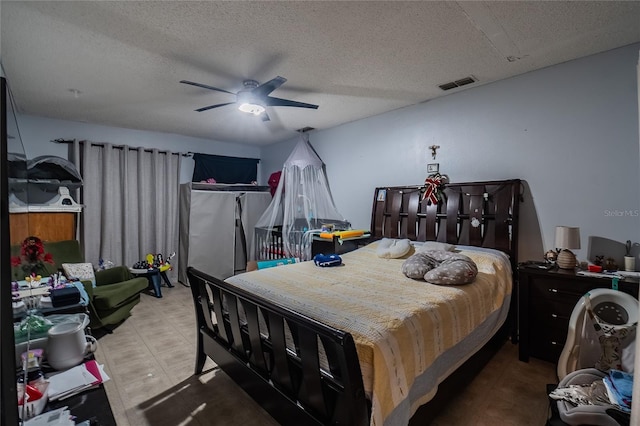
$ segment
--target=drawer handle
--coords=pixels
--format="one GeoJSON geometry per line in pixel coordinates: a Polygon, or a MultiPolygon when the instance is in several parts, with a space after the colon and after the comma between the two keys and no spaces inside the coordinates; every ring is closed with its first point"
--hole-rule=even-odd
{"type": "Polygon", "coordinates": [[[551,314],[551,317],[555,319],[556,318],[558,318],[558,315],[556,314],[551,314]]]}
{"type": "Polygon", "coordinates": [[[551,288],[547,290],[551,291],[549,292],[557,293],[558,291],[558,290],[554,288],[552,290],[551,288]]]}
{"type": "Polygon", "coordinates": [[[550,344],[555,346],[559,344],[558,343],[554,341],[549,342],[552,343],[550,344]]]}

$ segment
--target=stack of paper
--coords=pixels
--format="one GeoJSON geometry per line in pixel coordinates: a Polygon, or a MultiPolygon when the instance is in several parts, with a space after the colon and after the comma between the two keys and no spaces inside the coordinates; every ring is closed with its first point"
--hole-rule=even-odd
{"type": "Polygon", "coordinates": [[[67,407],[65,406],[56,410],[48,411],[33,418],[24,422],[24,426],[72,426],[76,424],[71,415],[67,407]]]}
{"type": "Polygon", "coordinates": [[[53,401],[66,399],[83,391],[97,386],[102,383],[110,379],[104,371],[104,366],[99,364],[94,360],[90,360],[85,363],[54,375],[48,377],[49,384],[48,391],[49,400],[53,401]]]}
{"type": "Polygon", "coordinates": [[[636,277],[636,278],[640,277],[640,272],[634,271],[618,271],[619,274],[625,277],[636,277]]]}

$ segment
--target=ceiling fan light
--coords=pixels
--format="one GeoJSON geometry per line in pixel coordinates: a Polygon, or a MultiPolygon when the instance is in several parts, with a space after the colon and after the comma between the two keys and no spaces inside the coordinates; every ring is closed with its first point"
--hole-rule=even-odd
{"type": "Polygon", "coordinates": [[[238,109],[243,112],[248,113],[250,113],[256,116],[260,115],[261,114],[265,111],[265,107],[259,104],[255,103],[243,103],[239,105],[238,109]]]}

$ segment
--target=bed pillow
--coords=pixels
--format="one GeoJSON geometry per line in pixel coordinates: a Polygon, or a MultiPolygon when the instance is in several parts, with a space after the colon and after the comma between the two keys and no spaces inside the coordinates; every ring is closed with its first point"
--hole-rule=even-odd
{"type": "Polygon", "coordinates": [[[416,253],[411,256],[403,263],[402,268],[402,272],[408,277],[414,279],[423,279],[425,274],[436,266],[437,262],[426,253],[416,253]]]}
{"type": "Polygon", "coordinates": [[[93,287],[97,286],[96,285],[95,275],[92,263],[62,263],[62,267],[66,277],[69,279],[77,279],[81,281],[91,281],[93,287]]]}
{"type": "Polygon", "coordinates": [[[451,244],[441,242],[431,241],[427,241],[420,245],[416,247],[416,252],[422,252],[432,250],[438,250],[452,252],[456,250],[456,246],[451,244]]]}
{"type": "Polygon", "coordinates": [[[460,285],[469,283],[474,281],[478,273],[477,266],[472,259],[464,255],[440,250],[432,250],[413,254],[403,263],[402,270],[407,277],[414,279],[423,279],[428,282],[435,284],[446,285],[460,285]]]}
{"type": "Polygon", "coordinates": [[[377,246],[376,253],[378,257],[390,259],[391,258],[399,258],[405,256],[412,249],[411,243],[409,239],[396,239],[384,238],[379,241],[377,246]]]}

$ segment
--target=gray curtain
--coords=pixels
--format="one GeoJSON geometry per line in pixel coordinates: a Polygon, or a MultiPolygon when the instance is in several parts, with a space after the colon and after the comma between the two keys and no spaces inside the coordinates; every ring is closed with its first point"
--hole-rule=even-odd
{"type": "MultiPolygon", "coordinates": [[[[84,182],[79,198],[84,207],[79,226],[79,239],[83,247],[86,261],[97,265],[99,259],[110,260],[115,264],[131,266],[149,253],[162,253],[165,258],[178,250],[178,208],[180,165],[180,155],[171,152],[124,146],[116,146],[110,143],[95,143],[84,141],[74,141],[71,157],[82,176],[84,182]]],[[[172,260],[175,269],[169,275],[177,275],[177,257],[172,260]]]]}

